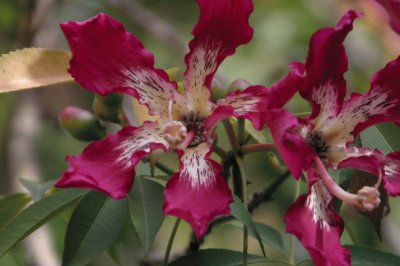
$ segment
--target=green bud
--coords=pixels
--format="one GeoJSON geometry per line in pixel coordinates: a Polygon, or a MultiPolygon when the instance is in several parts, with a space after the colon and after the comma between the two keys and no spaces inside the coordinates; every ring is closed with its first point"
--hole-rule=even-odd
{"type": "Polygon", "coordinates": [[[64,109],[59,115],[59,121],[64,130],[77,140],[86,141],[98,140],[104,137],[106,133],[104,128],[93,114],[86,110],[76,107],[71,106],[64,109]]]}
{"type": "Polygon", "coordinates": [[[250,86],[250,85],[246,80],[242,79],[238,79],[232,82],[227,88],[223,88],[223,85],[218,80],[214,78],[212,85],[212,99],[215,103],[218,99],[224,98],[226,94],[239,90],[243,90],[250,86]]]}
{"type": "Polygon", "coordinates": [[[118,123],[122,120],[120,120],[121,116],[121,107],[123,98],[123,94],[114,93],[106,96],[101,96],[97,94],[95,96],[93,102],[93,110],[96,116],[101,119],[108,122],[118,123]]]}
{"type": "Polygon", "coordinates": [[[177,76],[180,70],[178,67],[173,67],[175,68],[171,68],[164,71],[167,73],[167,74],[170,80],[175,80],[175,79],[177,76]]]}

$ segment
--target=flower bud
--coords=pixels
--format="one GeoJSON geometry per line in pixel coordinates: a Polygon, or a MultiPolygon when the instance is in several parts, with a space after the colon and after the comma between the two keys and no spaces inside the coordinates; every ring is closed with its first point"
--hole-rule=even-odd
{"type": "Polygon", "coordinates": [[[101,119],[108,122],[118,123],[121,121],[121,117],[122,113],[121,108],[123,98],[123,94],[113,93],[106,96],[101,96],[97,94],[95,96],[93,102],[93,110],[96,116],[101,119]]]}
{"type": "Polygon", "coordinates": [[[76,139],[83,141],[88,141],[97,140],[103,138],[106,134],[105,130],[100,123],[93,114],[86,110],[76,107],[71,106],[64,109],[59,115],[59,121],[63,128],[67,132],[76,139]]]}
{"type": "Polygon", "coordinates": [[[213,93],[212,96],[212,100],[215,101],[222,98],[227,94],[238,90],[243,90],[250,86],[249,82],[243,79],[238,79],[232,82],[227,88],[223,88],[223,86],[221,82],[216,78],[213,79],[212,88],[213,93]]]}
{"type": "Polygon", "coordinates": [[[177,76],[180,70],[178,67],[173,67],[175,68],[170,68],[164,71],[167,73],[167,74],[170,80],[175,80],[175,79],[177,76]]]}

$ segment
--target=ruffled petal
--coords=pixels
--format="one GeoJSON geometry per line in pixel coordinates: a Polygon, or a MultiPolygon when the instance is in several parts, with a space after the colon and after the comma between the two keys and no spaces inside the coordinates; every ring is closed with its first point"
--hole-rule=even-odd
{"type": "Polygon", "coordinates": [[[295,62],[290,65],[291,69],[287,76],[282,79],[273,85],[268,89],[267,94],[267,104],[266,108],[272,109],[275,108],[280,108],[284,106],[293,96],[296,92],[303,88],[304,84],[304,78],[305,66],[299,62],[295,62]]]}
{"type": "Polygon", "coordinates": [[[316,155],[314,149],[308,146],[304,138],[299,135],[302,126],[299,122],[297,118],[287,111],[283,109],[273,109],[267,111],[265,116],[267,125],[270,130],[276,147],[280,155],[285,162],[295,178],[299,178],[304,170],[308,169],[311,163],[311,159],[316,155]]]}
{"type": "Polygon", "coordinates": [[[379,3],[385,8],[389,15],[390,19],[390,24],[393,30],[399,34],[400,34],[400,2],[397,0],[375,0],[379,3]]]}
{"type": "Polygon", "coordinates": [[[66,159],[69,165],[68,169],[62,176],[55,185],[57,187],[72,187],[93,189],[104,193],[114,198],[119,199],[125,197],[132,187],[133,179],[135,175],[135,166],[141,159],[153,150],[159,148],[166,150],[168,146],[166,142],[161,136],[161,131],[156,122],[145,122],[143,126],[138,128],[132,127],[125,127],[117,133],[108,135],[105,139],[93,142],[87,146],[79,156],[68,156],[66,159]]]}
{"type": "Polygon", "coordinates": [[[262,128],[262,112],[265,110],[267,102],[267,91],[268,89],[262,86],[252,86],[242,91],[237,91],[227,94],[224,98],[217,101],[217,105],[216,109],[214,109],[212,114],[207,118],[205,124],[208,129],[217,123],[217,122],[229,117],[233,116],[233,117],[249,119],[253,124],[254,127],[259,130],[262,128]]]}
{"type": "Polygon", "coordinates": [[[178,151],[180,158],[180,168],[178,173],[174,174],[167,184],[164,194],[166,199],[163,210],[165,214],[173,215],[185,220],[191,225],[196,235],[199,240],[205,234],[210,223],[215,217],[230,214],[230,210],[229,205],[232,201],[232,196],[227,183],[225,179],[220,174],[223,168],[218,163],[210,159],[211,147],[207,144],[203,143],[196,147],[187,149],[183,151],[178,151]]]}
{"type": "Polygon", "coordinates": [[[82,22],[76,22],[72,21],[60,24],[69,43],[72,53],[72,58],[69,71],[78,83],[85,88],[96,93],[104,95],[114,92],[119,92],[128,94],[139,99],[141,103],[145,104],[149,107],[151,114],[167,115],[168,109],[168,103],[176,92],[176,82],[170,82],[168,76],[163,70],[154,68],[154,56],[144,48],[141,42],[133,35],[126,31],[123,25],[106,14],[100,14],[90,19],[82,22]]]}
{"type": "Polygon", "coordinates": [[[330,145],[343,145],[354,140],[354,136],[356,136],[364,129],[377,123],[395,121],[400,118],[400,74],[400,58],[397,59],[389,63],[381,70],[374,75],[371,80],[371,88],[366,94],[352,94],[349,100],[344,103],[342,111],[336,117],[332,118],[329,122],[325,121],[325,125],[324,133],[328,136],[326,139],[330,145]]]}
{"type": "Polygon", "coordinates": [[[363,148],[361,152],[357,154],[354,152],[348,154],[348,158],[344,159],[338,166],[338,168],[352,168],[356,169],[378,176],[382,173],[383,180],[385,188],[389,195],[394,196],[400,195],[400,152],[395,152],[391,153],[386,156],[382,155],[379,151],[376,150],[374,151],[363,148]]]}
{"type": "Polygon", "coordinates": [[[312,258],[314,263],[319,266],[332,265],[350,265],[350,253],[348,249],[343,247],[340,242],[340,237],[343,231],[344,224],[339,215],[335,213],[332,207],[332,196],[324,186],[322,181],[317,181],[310,186],[309,194],[300,196],[288,209],[285,215],[284,219],[287,225],[286,232],[294,234],[307,250],[312,258]]]}
{"type": "Polygon", "coordinates": [[[312,102],[313,108],[312,113],[310,118],[314,118],[319,115],[318,120],[324,121],[328,117],[336,115],[340,110],[344,98],[346,94],[346,83],[342,75],[347,71],[348,65],[348,61],[343,42],[348,33],[353,29],[353,21],[361,15],[354,11],[348,11],[341,19],[335,28],[326,28],[318,31],[311,37],[309,52],[306,64],[306,85],[300,91],[301,95],[306,99],[312,102]]]}
{"type": "Polygon", "coordinates": [[[210,112],[208,103],[210,96],[210,88],[213,77],[220,63],[228,56],[233,54],[239,45],[247,43],[252,39],[253,31],[248,22],[249,16],[253,9],[252,0],[198,0],[200,12],[200,18],[193,30],[194,39],[189,44],[190,51],[185,57],[185,62],[187,66],[185,87],[189,97],[189,104],[193,106],[193,109],[205,115],[210,112]]]}

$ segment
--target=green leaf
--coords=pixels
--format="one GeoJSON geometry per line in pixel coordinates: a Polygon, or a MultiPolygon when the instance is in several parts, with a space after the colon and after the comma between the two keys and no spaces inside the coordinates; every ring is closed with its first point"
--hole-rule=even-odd
{"type": "Polygon", "coordinates": [[[261,237],[254,222],[253,221],[251,215],[248,211],[246,207],[245,207],[237,196],[234,196],[234,202],[230,204],[231,211],[231,215],[241,222],[244,225],[248,228],[251,235],[255,236],[255,237],[258,241],[260,245],[260,247],[264,256],[266,255],[261,237]]]}
{"type": "Polygon", "coordinates": [[[86,193],[86,190],[74,189],[66,189],[41,200],[33,204],[21,212],[0,231],[0,257],[2,256],[17,243],[46,222],[72,204],[80,197],[86,193]]]}
{"type": "Polygon", "coordinates": [[[352,266],[374,266],[379,265],[392,266],[390,265],[396,266],[400,265],[400,258],[392,254],[376,250],[372,248],[356,246],[345,246],[350,249],[352,262],[352,266]]]}
{"type": "Polygon", "coordinates": [[[27,49],[17,50],[8,54],[5,54],[0,57],[0,93],[20,90],[73,81],[73,79],[68,72],[69,62],[71,55],[69,52],[65,51],[37,48],[25,48],[27,49]]]}
{"type": "Polygon", "coordinates": [[[56,180],[52,180],[47,182],[41,183],[29,180],[24,179],[20,179],[21,184],[31,193],[33,201],[37,202],[38,201],[44,197],[46,192],[54,187],[54,184],[56,180]]]}
{"type": "Polygon", "coordinates": [[[400,150],[400,138],[398,137],[400,133],[400,128],[393,123],[382,123],[384,124],[379,124],[368,128],[361,133],[361,141],[363,145],[367,147],[379,149],[382,153],[387,154],[396,150],[400,150]]]}
{"type": "Polygon", "coordinates": [[[164,190],[163,186],[158,183],[142,177],[137,177],[135,180],[135,184],[129,198],[129,207],[131,220],[133,225],[138,233],[138,234],[143,246],[145,254],[148,253],[163,221],[165,217],[162,213],[162,207],[164,202],[163,191],[164,190]]]}
{"type": "Polygon", "coordinates": [[[29,194],[25,193],[20,193],[16,194],[13,194],[4,196],[0,198],[0,230],[18,214],[31,200],[31,198],[29,194]]]}
{"type": "Polygon", "coordinates": [[[127,199],[116,200],[96,191],[92,191],[83,197],[75,209],[68,225],[63,256],[63,265],[83,265],[89,263],[113,242],[116,238],[121,229],[127,213],[127,199]]]}
{"type": "MultiPolygon", "coordinates": [[[[286,253],[284,249],[283,242],[282,234],[271,226],[259,223],[254,223],[260,235],[263,244],[268,245],[284,253],[285,254],[286,253]]],[[[243,229],[243,225],[236,223],[238,222],[230,222],[229,225],[242,229],[243,229]]],[[[249,235],[255,238],[256,238],[256,235],[254,235],[253,231],[249,231],[249,235]]]]}
{"type": "MultiPolygon", "coordinates": [[[[194,266],[238,266],[242,265],[243,253],[231,250],[221,249],[204,249],[179,258],[168,265],[173,266],[185,266],[189,265],[194,266]]],[[[248,254],[248,264],[260,262],[264,262],[269,261],[265,257],[248,254]]]]}
{"type": "MultiPolygon", "coordinates": [[[[259,131],[254,128],[251,122],[250,122],[246,120],[245,123],[245,129],[248,134],[258,143],[267,143],[266,137],[263,135],[262,131],[259,131]]],[[[236,126],[237,128],[237,120],[233,118],[230,118],[229,120],[235,128],[236,126]]]]}

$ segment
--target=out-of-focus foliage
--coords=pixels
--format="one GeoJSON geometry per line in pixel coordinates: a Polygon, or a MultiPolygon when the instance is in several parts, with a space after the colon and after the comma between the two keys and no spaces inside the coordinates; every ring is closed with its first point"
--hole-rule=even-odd
{"type": "MultiPolygon", "coordinates": [[[[314,31],[325,26],[333,26],[346,9],[356,9],[364,12],[365,18],[358,20],[355,28],[346,42],[350,65],[349,71],[346,75],[349,91],[366,91],[369,87],[369,77],[400,52],[400,37],[394,34],[387,24],[383,9],[370,0],[345,1],[341,0],[254,0],[255,8],[250,20],[255,32],[251,43],[238,49],[236,55],[222,63],[217,80],[225,87],[237,78],[243,78],[254,84],[270,85],[288,73],[288,63],[295,61],[304,61],[307,55],[309,38],[314,31]]],[[[181,79],[184,69],[183,56],[188,50],[186,44],[191,38],[190,31],[197,20],[198,12],[193,0],[86,0],[55,0],[42,16],[41,24],[33,39],[32,46],[47,48],[68,49],[58,23],[69,20],[84,20],[100,12],[108,13],[124,23],[129,31],[135,34],[144,44],[146,48],[155,54],[157,67],[168,68],[177,67],[181,70],[176,79],[181,79]],[[138,19],[136,12],[147,15],[148,20],[153,16],[159,19],[174,30],[174,39],[167,39],[143,19],[138,19]]],[[[34,92],[35,105],[40,114],[33,142],[32,158],[39,170],[40,178],[37,183],[57,179],[66,168],[65,155],[79,153],[85,145],[66,135],[58,124],[57,114],[67,106],[74,105],[90,110],[93,102],[93,95],[73,84],[43,88],[34,92]]],[[[46,198],[50,205],[35,203],[20,213],[22,218],[6,225],[15,231],[11,235],[7,228],[0,235],[7,238],[8,244],[0,247],[1,255],[13,247],[0,261],[0,265],[23,265],[27,263],[25,246],[15,245],[19,239],[53,217],[57,203],[67,209],[50,222],[51,238],[61,259],[64,245],[64,236],[71,214],[75,221],[67,230],[77,230],[90,236],[90,230],[94,228],[99,231],[105,223],[95,219],[96,213],[72,212],[72,205],[82,193],[59,192],[46,198]],[[77,217],[90,214],[94,222],[83,229],[77,217]],[[22,220],[28,212],[35,212],[38,218],[27,223],[22,220]],[[58,200],[63,197],[67,197],[69,202],[58,200]]],[[[143,259],[148,263],[161,261],[173,222],[170,218],[157,217],[158,221],[148,224],[134,216],[141,208],[130,208],[131,214],[116,220],[118,229],[112,237],[118,238],[109,248],[95,259],[92,265],[131,265],[143,259]],[[132,229],[131,222],[139,229],[140,233],[132,229]],[[161,230],[157,235],[155,231],[161,225],[161,230]],[[147,257],[143,258],[142,251],[146,251],[147,257]]],[[[273,199],[264,203],[252,213],[256,230],[252,233],[258,237],[249,239],[249,253],[259,255],[249,257],[249,261],[262,261],[262,253],[257,239],[265,245],[268,257],[285,259],[284,253],[289,251],[289,238],[284,233],[283,215],[287,207],[293,202],[295,182],[288,177],[274,194],[273,199]],[[264,234],[273,234],[265,228],[258,228],[257,222],[270,226],[283,234],[283,243],[263,241],[264,234]]],[[[371,223],[349,206],[343,206],[342,213],[347,226],[341,243],[368,246],[400,255],[399,235],[400,221],[399,200],[391,198],[392,215],[383,221],[383,242],[379,241],[371,223]]],[[[15,115],[21,107],[20,99],[26,92],[18,92],[13,94],[0,94],[0,193],[5,194],[14,193],[21,189],[18,183],[19,178],[32,179],[28,171],[27,176],[14,176],[11,142],[17,137],[15,127],[30,127],[14,120],[15,115]]],[[[235,226],[216,225],[201,245],[210,250],[198,255],[205,259],[215,258],[214,265],[220,258],[229,259],[229,265],[240,265],[242,253],[219,249],[241,250],[242,231],[235,226]]],[[[7,53],[20,47],[20,30],[25,16],[17,1],[1,0],[0,5],[0,53],[7,53]]],[[[280,161],[263,153],[250,155],[245,157],[249,180],[249,195],[267,186],[280,174],[280,161]]],[[[361,137],[362,142],[371,147],[379,146],[382,151],[400,150],[400,144],[392,125],[386,124],[370,128],[361,137]]],[[[160,207],[159,187],[142,178],[143,189],[136,185],[131,197],[140,199],[144,206],[160,207]],[[140,194],[147,191],[146,186],[154,187],[155,195],[153,201],[140,194]]],[[[28,196],[24,193],[0,198],[0,212],[14,217],[27,203],[28,196]],[[12,197],[14,209],[2,208],[1,203],[8,202],[12,197]]],[[[189,227],[185,223],[180,229],[174,244],[173,256],[182,255],[187,249],[191,239],[189,227]]],[[[310,107],[297,96],[287,107],[296,113],[308,111],[310,107]]],[[[296,245],[295,261],[307,260],[308,255],[300,245],[296,245]]],[[[69,239],[71,253],[77,252],[84,240],[69,239]]],[[[150,175],[149,165],[140,163],[136,175],[150,175]]],[[[267,130],[261,133],[250,131],[254,138],[271,141],[267,130]]],[[[222,147],[228,147],[228,141],[222,130],[218,128],[219,137],[218,142],[222,147]]],[[[176,170],[177,166],[171,162],[172,154],[168,154],[159,160],[176,170]]],[[[357,254],[363,264],[363,255],[371,253],[352,247],[352,253],[357,254]]],[[[175,265],[183,265],[194,258],[188,256],[177,261],[175,265]]],[[[95,206],[98,214],[106,204],[104,200],[95,206]]],[[[397,258],[375,253],[389,260],[397,258]]],[[[88,204],[87,196],[78,204],[88,204]]],[[[106,124],[110,130],[116,130],[115,126],[106,124]]],[[[46,1],[37,1],[38,8],[46,1]]],[[[0,221],[6,221],[8,217],[2,216],[0,221]]],[[[97,249],[90,254],[96,256],[97,249]]]]}

